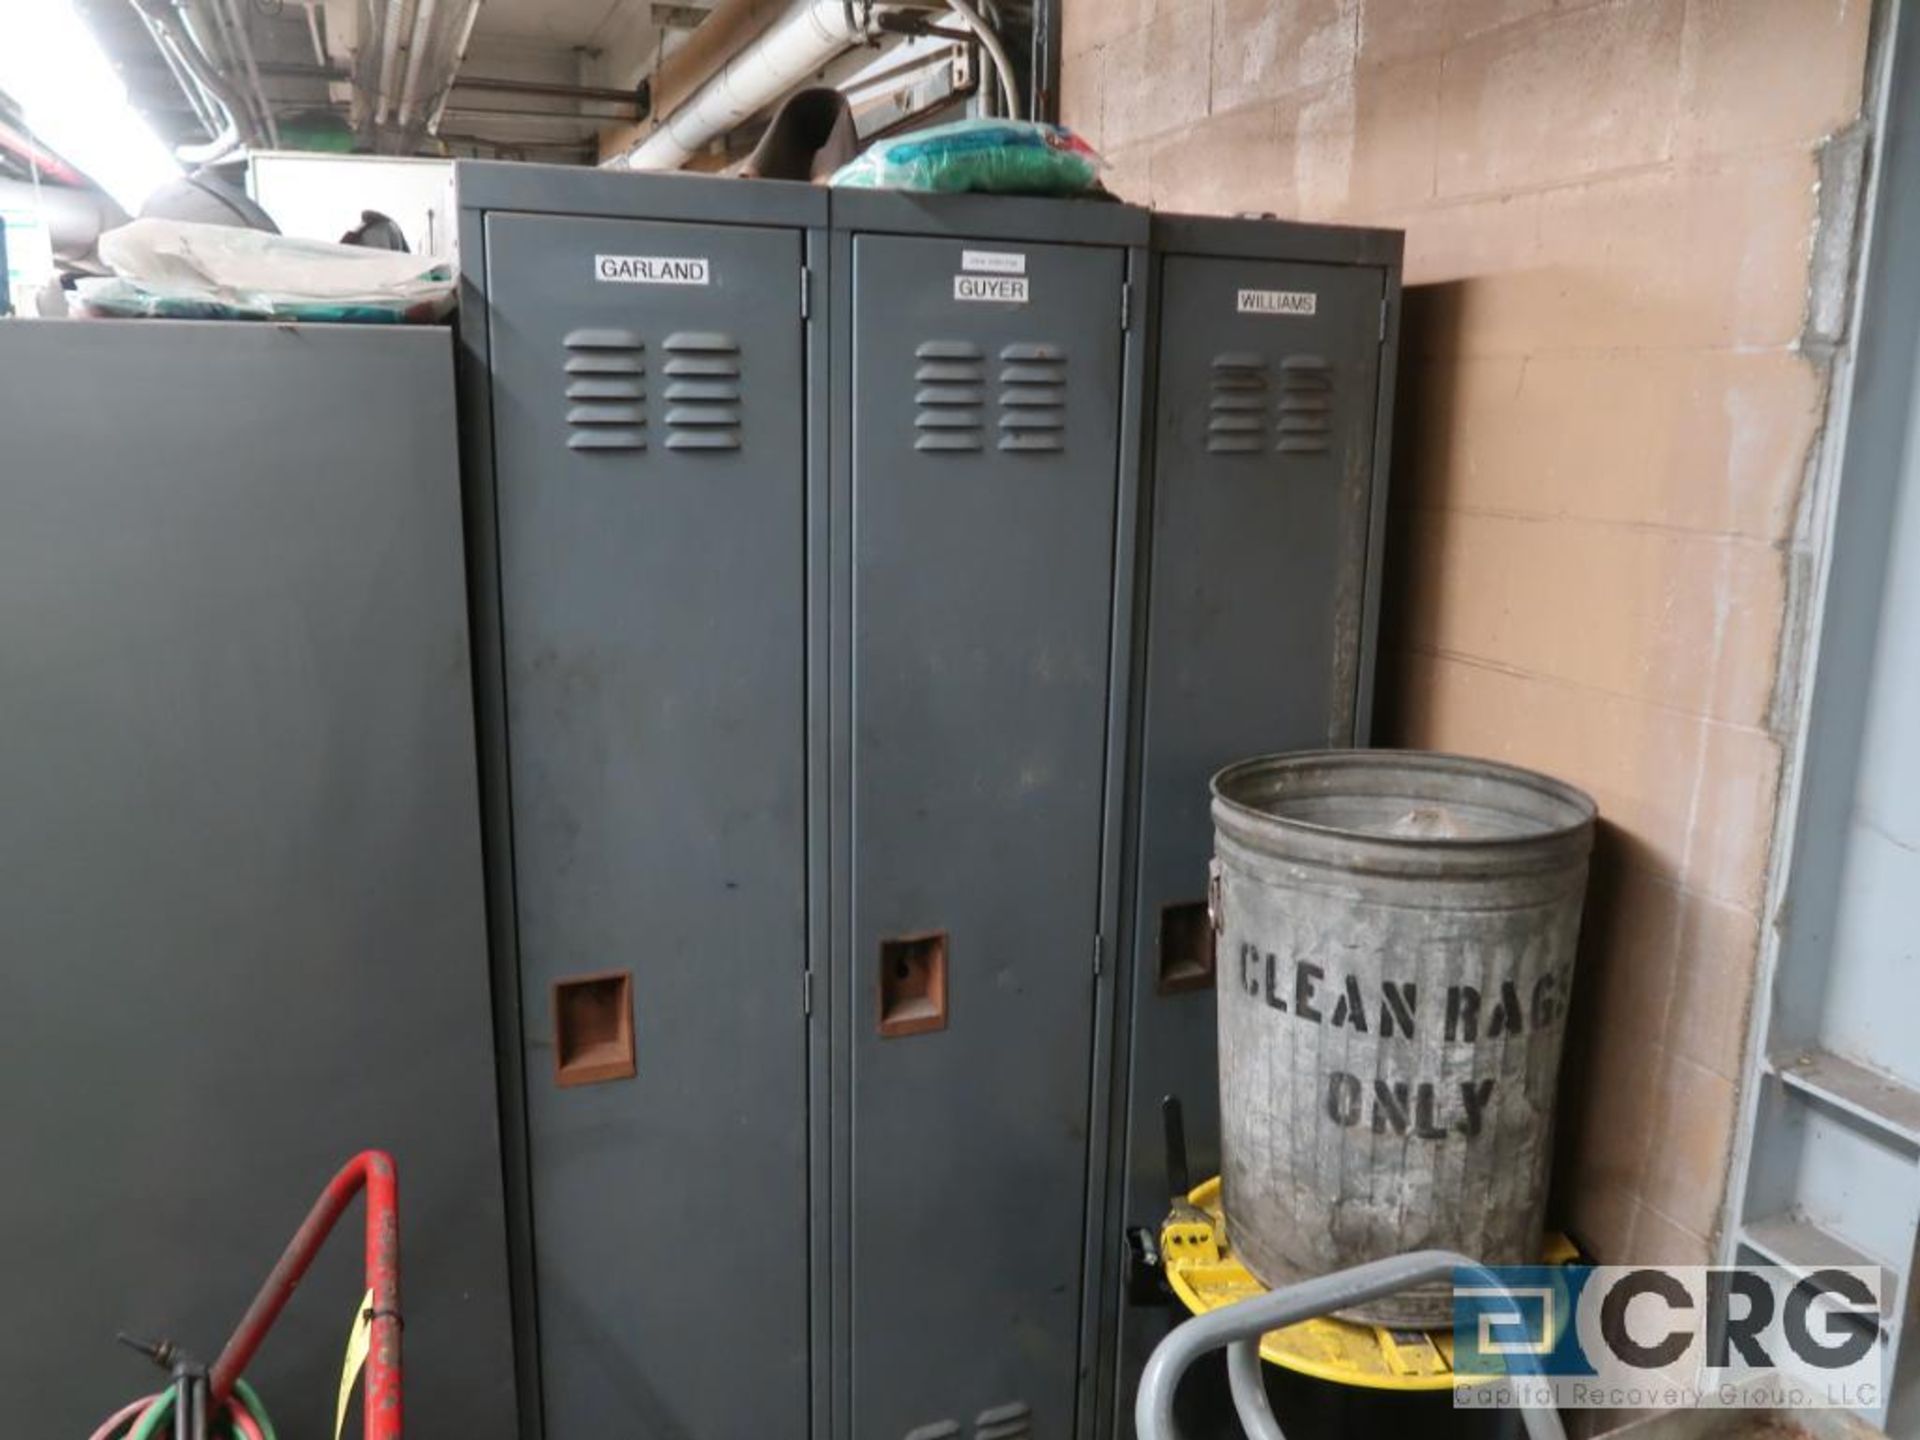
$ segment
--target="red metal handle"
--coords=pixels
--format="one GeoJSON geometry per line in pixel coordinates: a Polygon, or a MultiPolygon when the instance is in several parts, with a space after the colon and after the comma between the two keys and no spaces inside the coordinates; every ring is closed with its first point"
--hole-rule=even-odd
{"type": "Polygon", "coordinates": [[[399,1237],[396,1169],[390,1155],[371,1149],[355,1157],[328,1184],[255,1297],[212,1369],[210,1380],[212,1410],[217,1414],[342,1214],[363,1187],[367,1195],[365,1250],[366,1283],[373,1296],[370,1348],[365,1371],[363,1406],[365,1440],[399,1440],[402,1432],[401,1327],[399,1284],[399,1237]]]}

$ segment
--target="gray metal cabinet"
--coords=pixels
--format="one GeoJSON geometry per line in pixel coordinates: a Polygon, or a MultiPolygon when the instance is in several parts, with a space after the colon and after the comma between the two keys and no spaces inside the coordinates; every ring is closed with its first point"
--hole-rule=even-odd
{"type": "MultiPolygon", "coordinates": [[[[514,1401],[454,427],[453,365],[444,329],[14,319],[0,324],[0,1000],[8,1025],[0,1073],[0,1388],[19,1434],[84,1435],[111,1407],[153,1385],[154,1370],[113,1346],[115,1330],[172,1338],[211,1360],[327,1180],[358,1150],[386,1147],[398,1162],[408,1414],[422,1433],[506,1440],[514,1401]]],[[[338,1387],[339,1348],[365,1289],[356,1205],[282,1316],[249,1374],[289,1434],[316,1434],[338,1387]]]]}
{"type": "Polygon", "coordinates": [[[500,930],[507,1044],[517,1051],[528,1288],[547,1432],[706,1437],[800,1433],[809,1408],[808,1045],[808,324],[802,313],[809,195],[768,207],[763,189],[697,181],[606,188],[597,177],[462,169],[462,204],[482,245],[462,249],[485,289],[468,314],[470,344],[482,345],[491,422],[488,454],[470,456],[484,568],[497,589],[490,740],[510,807],[494,824],[495,885],[511,887],[500,930]]]}
{"type": "Polygon", "coordinates": [[[834,272],[843,444],[835,444],[845,571],[834,617],[846,684],[834,793],[846,816],[834,895],[845,916],[836,979],[840,1080],[835,1168],[847,1198],[836,1214],[836,1433],[857,1437],[1073,1435],[1077,1423],[1088,1312],[1083,1284],[1095,1129],[1104,1104],[1104,988],[1098,951],[1113,897],[1110,762],[1123,671],[1116,668],[1116,547],[1132,501],[1126,315],[1128,213],[1102,214],[1109,244],[1071,243],[1087,206],[836,196],[834,272]]]}
{"type": "MultiPolygon", "coordinates": [[[[1398,290],[1399,234],[1272,222],[1156,217],[1153,238],[1154,377],[1141,565],[1143,625],[1136,652],[1135,765],[1130,777],[1129,999],[1118,1105],[1123,1225],[1156,1232],[1169,1202],[1160,1104],[1165,1095],[1181,1100],[1194,1180],[1219,1172],[1213,947],[1206,892],[1212,841],[1208,780],[1226,762],[1264,752],[1365,742],[1392,381],[1391,330],[1398,290]]],[[[1117,1411],[1127,1424],[1139,1367],[1168,1324],[1166,1315],[1122,1307],[1117,1411]]]]}

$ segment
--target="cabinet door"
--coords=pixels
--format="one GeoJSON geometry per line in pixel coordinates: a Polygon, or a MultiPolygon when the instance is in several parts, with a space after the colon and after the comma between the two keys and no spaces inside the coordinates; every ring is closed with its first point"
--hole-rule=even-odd
{"type": "Polygon", "coordinates": [[[1121,373],[1122,253],[1104,248],[980,243],[865,234],[853,242],[852,985],[852,1433],[866,1440],[936,1433],[1070,1435],[1078,1361],[1096,935],[1100,884],[1121,373]]]}
{"type": "MultiPolygon", "coordinates": [[[[1206,917],[1207,862],[1212,850],[1209,779],[1224,764],[1261,753],[1352,743],[1372,478],[1382,276],[1378,269],[1175,255],[1163,261],[1149,536],[1148,612],[1139,767],[1126,1193],[1126,1223],[1158,1229],[1168,1206],[1160,1097],[1180,1097],[1195,1180],[1218,1171],[1218,1110],[1212,932],[1206,917]]],[[[1166,1326],[1159,1314],[1124,1310],[1123,1409],[1130,1415],[1133,1377],[1166,1326]]]]}
{"type": "MultiPolygon", "coordinates": [[[[106,1399],[155,1376],[112,1346],[116,1330],[177,1338],[207,1357],[230,1331],[329,1177],[362,1148],[386,1148],[398,1164],[408,1415],[420,1434],[513,1440],[514,1392],[449,335],[436,327],[0,321],[0,1008],[0,1389],[13,1435],[89,1434],[106,1399]]],[[[282,1419],[333,1413],[341,1339],[366,1290],[356,1202],[247,1371],[282,1419]]]]}
{"type": "Polygon", "coordinates": [[[711,1438],[799,1433],[807,1415],[804,721],[804,363],[798,296],[802,236],[792,231],[504,214],[488,219],[489,313],[508,739],[539,1334],[548,1433],[711,1438]]]}

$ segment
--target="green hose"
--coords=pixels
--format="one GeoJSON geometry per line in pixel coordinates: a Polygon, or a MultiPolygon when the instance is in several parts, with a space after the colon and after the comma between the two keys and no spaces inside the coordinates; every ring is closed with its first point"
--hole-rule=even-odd
{"type": "Polygon", "coordinates": [[[128,1440],[152,1440],[161,1421],[165,1419],[171,1411],[175,1398],[173,1389],[166,1389],[140,1418],[128,1436],[128,1440]]]}
{"type": "MultiPolygon", "coordinates": [[[[140,1418],[126,1440],[153,1440],[162,1421],[168,1417],[174,1403],[174,1391],[170,1388],[159,1396],[156,1402],[140,1418]]],[[[258,1393],[243,1378],[235,1381],[234,1398],[244,1405],[260,1429],[263,1440],[277,1440],[276,1434],[258,1393]]]]}
{"type": "Polygon", "coordinates": [[[277,1440],[276,1432],[259,1395],[244,1378],[237,1378],[234,1385],[235,1396],[244,1404],[258,1426],[263,1440],[277,1440]]]}

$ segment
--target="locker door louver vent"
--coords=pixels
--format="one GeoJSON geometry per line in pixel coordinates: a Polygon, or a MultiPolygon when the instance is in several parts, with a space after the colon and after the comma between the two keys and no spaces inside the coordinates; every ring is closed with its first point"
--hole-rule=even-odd
{"type": "Polygon", "coordinates": [[[984,442],[985,368],[982,352],[969,342],[936,340],[921,343],[916,349],[915,449],[934,452],[981,451],[984,442]]]}
{"type": "Polygon", "coordinates": [[[1331,449],[1333,368],[1325,358],[1312,355],[1287,356],[1281,363],[1282,382],[1277,432],[1277,449],[1282,453],[1325,453],[1331,449]]]}
{"type": "Polygon", "coordinates": [[[1024,1403],[1014,1402],[981,1411],[976,1417],[973,1440],[1027,1440],[1032,1435],[1030,1407],[1024,1403]]]}
{"type": "Polygon", "coordinates": [[[1001,351],[999,449],[1015,451],[1062,451],[1066,419],[1066,354],[1057,346],[1041,343],[1024,342],[1006,345],[1001,351]]]}
{"type": "Polygon", "coordinates": [[[620,328],[581,328],[565,335],[564,392],[569,449],[577,451],[638,451],[646,448],[644,343],[637,331],[620,328]]]}
{"type": "Polygon", "coordinates": [[[1225,454],[1259,453],[1264,450],[1269,401],[1268,365],[1264,357],[1251,352],[1224,352],[1213,357],[1206,446],[1210,453],[1225,454]]]}
{"type": "Polygon", "coordinates": [[[667,358],[664,365],[666,448],[673,451],[737,451],[741,445],[741,372],[738,341],[720,332],[675,332],[663,342],[667,358]]]}

